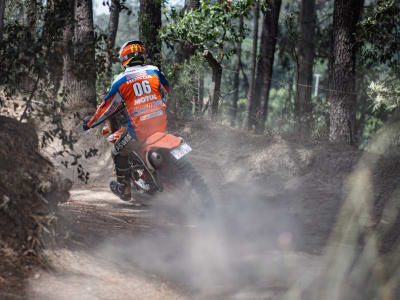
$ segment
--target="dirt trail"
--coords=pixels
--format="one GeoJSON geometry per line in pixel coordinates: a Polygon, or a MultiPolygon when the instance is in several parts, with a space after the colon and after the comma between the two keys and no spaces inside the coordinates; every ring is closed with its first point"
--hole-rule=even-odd
{"type": "Polygon", "coordinates": [[[161,194],[153,199],[137,198],[135,203],[124,203],[108,192],[108,181],[113,173],[111,160],[105,147],[101,149],[102,157],[86,162],[85,166],[92,174],[91,185],[75,185],[70,201],[60,206],[60,242],[57,249],[49,253],[55,272],[39,274],[30,281],[28,292],[34,300],[85,299],[243,299],[299,299],[318,279],[324,264],[321,254],[327,245],[330,236],[342,203],[345,178],[352,172],[360,156],[359,152],[350,148],[336,149],[332,146],[326,147],[320,144],[306,145],[277,137],[258,137],[216,126],[212,127],[194,124],[178,133],[188,140],[195,150],[188,157],[206,180],[216,198],[218,209],[217,217],[202,224],[193,225],[185,221],[190,218],[174,200],[174,195],[161,194]]]}
{"type": "MultiPolygon", "coordinates": [[[[113,173],[111,159],[107,154],[86,163],[85,168],[90,171],[92,178],[89,185],[75,185],[70,201],[60,206],[60,239],[59,248],[48,253],[55,270],[51,273],[41,274],[30,280],[28,292],[34,300],[45,299],[197,299],[280,299],[292,286],[309,284],[318,273],[320,260],[315,256],[294,251],[294,245],[297,233],[296,224],[292,219],[299,210],[299,205],[290,198],[278,196],[285,188],[278,177],[259,182],[249,180],[250,176],[241,176],[248,172],[246,164],[232,164],[237,157],[245,163],[249,149],[236,149],[234,158],[227,143],[231,143],[231,135],[223,138],[213,152],[208,149],[211,145],[198,138],[192,141],[195,150],[190,155],[190,159],[206,180],[216,198],[219,209],[218,218],[209,223],[193,226],[180,220],[179,203],[174,203],[173,195],[161,194],[153,199],[137,198],[133,204],[120,201],[108,191],[108,180],[113,173]],[[225,165],[233,165],[227,173],[225,165]],[[282,198],[277,204],[276,197],[282,198]]],[[[71,168],[69,177],[77,176],[71,168]]]]}
{"type": "Polygon", "coordinates": [[[64,229],[64,247],[47,252],[54,267],[54,272],[48,273],[38,273],[30,282],[28,293],[33,299],[50,299],[55,300],[70,299],[95,300],[106,299],[185,299],[182,291],[169,285],[166,281],[153,275],[146,274],[137,267],[114,259],[101,252],[101,244],[106,243],[112,243],[112,239],[122,235],[141,236],[151,234],[155,229],[156,224],[149,224],[149,215],[147,207],[138,207],[123,203],[106,190],[93,188],[89,190],[80,189],[72,191],[72,196],[70,201],[60,207],[64,229]]]}
{"type": "MultiPolygon", "coordinates": [[[[98,187],[83,188],[72,191],[72,200],[60,207],[64,229],[64,245],[48,253],[55,270],[49,273],[39,273],[30,280],[28,291],[29,299],[40,300],[86,299],[90,300],[115,299],[277,299],[295,282],[298,275],[306,277],[301,266],[308,265],[309,279],[319,267],[313,257],[305,254],[296,254],[283,246],[290,241],[281,240],[283,248],[279,250],[259,244],[260,250],[250,245],[245,249],[222,249],[226,246],[235,245],[236,241],[223,240],[220,250],[203,246],[210,243],[211,237],[195,227],[185,226],[171,219],[162,207],[155,204],[125,203],[117,199],[105,189],[98,187]],[[190,250],[184,248],[191,243],[190,250]],[[199,247],[194,253],[192,247],[199,247]],[[192,258],[199,255],[203,257],[192,258]]],[[[227,234],[221,232],[213,238],[218,239],[227,234]]],[[[212,240],[211,247],[218,245],[218,241],[212,240]]]]}

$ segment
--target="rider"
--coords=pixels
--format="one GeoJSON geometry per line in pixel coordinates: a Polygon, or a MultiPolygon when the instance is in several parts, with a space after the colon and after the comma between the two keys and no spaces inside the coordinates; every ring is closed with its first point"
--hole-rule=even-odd
{"type": "Polygon", "coordinates": [[[129,201],[131,197],[130,168],[128,162],[128,155],[133,149],[137,149],[144,140],[155,132],[165,132],[167,123],[166,114],[166,106],[163,99],[168,93],[169,89],[168,81],[155,65],[146,65],[146,59],[147,53],[143,44],[139,41],[128,41],[121,48],[119,52],[119,58],[122,64],[123,72],[118,75],[114,81],[107,95],[97,109],[94,115],[88,120],[84,121],[82,126],[84,130],[98,126],[112,116],[116,115],[123,110],[126,117],[126,124],[113,135],[118,137],[112,149],[112,155],[115,166],[117,181],[110,181],[110,188],[113,193],[125,201],[129,201]]]}

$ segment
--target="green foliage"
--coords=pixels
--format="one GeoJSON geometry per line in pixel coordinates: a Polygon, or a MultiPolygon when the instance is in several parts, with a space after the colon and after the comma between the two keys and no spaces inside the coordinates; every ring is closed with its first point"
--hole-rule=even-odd
{"type": "Polygon", "coordinates": [[[164,61],[162,68],[163,72],[168,79],[169,83],[172,88],[171,94],[168,98],[168,109],[175,112],[175,116],[182,118],[190,117],[194,112],[194,103],[199,94],[198,79],[201,72],[205,72],[206,69],[204,59],[199,55],[195,55],[190,60],[180,64],[172,64],[164,61]],[[174,108],[170,106],[174,104],[174,108]]]}
{"type": "Polygon", "coordinates": [[[364,114],[364,127],[363,134],[364,140],[370,138],[380,128],[390,115],[394,111],[400,106],[400,58],[399,54],[400,44],[400,2],[393,0],[378,0],[375,6],[366,11],[363,18],[358,27],[358,41],[361,47],[360,65],[367,82],[365,88],[368,99],[368,107],[364,114]]]}
{"type": "Polygon", "coordinates": [[[159,37],[170,47],[172,48],[178,44],[188,43],[197,50],[201,52],[205,50],[213,51],[217,51],[220,62],[225,56],[228,57],[234,53],[234,49],[225,50],[227,44],[232,44],[242,41],[247,31],[246,28],[239,28],[239,24],[235,21],[241,16],[247,16],[249,8],[253,1],[249,0],[234,1],[231,5],[226,1],[218,4],[213,4],[208,0],[202,0],[199,9],[186,11],[182,17],[174,8],[166,17],[167,25],[163,26],[159,37]]]}
{"type": "Polygon", "coordinates": [[[398,55],[400,47],[400,5],[399,1],[393,0],[378,0],[375,8],[367,12],[359,27],[359,42],[365,45],[362,50],[362,55],[366,63],[374,64],[378,63],[385,64],[393,70],[396,77],[400,79],[400,56],[398,55]]]}
{"type": "Polygon", "coordinates": [[[399,107],[400,107],[400,83],[398,79],[393,78],[383,81],[378,81],[376,82],[372,81],[368,89],[368,95],[373,101],[373,110],[376,111],[383,107],[388,110],[392,111],[399,107]]]}

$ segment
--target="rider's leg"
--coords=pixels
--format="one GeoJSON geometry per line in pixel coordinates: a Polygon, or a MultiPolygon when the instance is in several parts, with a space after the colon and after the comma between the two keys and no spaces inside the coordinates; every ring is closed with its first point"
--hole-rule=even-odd
{"type": "Polygon", "coordinates": [[[131,198],[131,180],[130,167],[128,161],[128,156],[129,152],[126,151],[127,145],[129,145],[133,140],[129,134],[126,129],[121,133],[121,135],[115,143],[112,150],[112,155],[116,171],[117,181],[110,181],[110,188],[113,193],[125,201],[129,201],[131,198]]]}
{"type": "Polygon", "coordinates": [[[110,181],[110,188],[113,193],[125,201],[129,201],[131,198],[131,184],[130,180],[131,172],[128,162],[128,156],[117,154],[112,153],[116,173],[117,181],[110,181]]]}

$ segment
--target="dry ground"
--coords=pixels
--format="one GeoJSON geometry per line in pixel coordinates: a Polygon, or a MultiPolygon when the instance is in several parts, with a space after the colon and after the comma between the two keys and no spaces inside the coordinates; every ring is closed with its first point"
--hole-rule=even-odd
{"type": "MultiPolygon", "coordinates": [[[[101,156],[86,161],[82,164],[92,174],[88,185],[75,182],[70,200],[59,207],[58,246],[47,253],[52,266],[52,271],[38,271],[24,285],[26,299],[223,299],[299,299],[316,283],[326,263],[323,255],[343,242],[339,240],[332,241],[332,231],[342,232],[335,225],[346,195],[350,193],[346,184],[349,175],[355,170],[362,153],[350,147],[334,146],[320,142],[307,142],[289,137],[273,136],[253,136],[240,131],[201,122],[195,122],[171,129],[188,140],[194,149],[189,158],[206,180],[216,198],[218,210],[217,217],[202,224],[192,225],[187,219],[179,204],[174,202],[174,195],[161,194],[153,199],[137,197],[135,202],[127,203],[121,201],[108,192],[107,183],[113,175],[112,164],[106,145],[95,138],[85,137],[89,142],[81,142],[80,150],[95,145],[100,149],[101,156]]],[[[385,172],[375,169],[372,178],[377,188],[371,192],[377,196],[379,218],[371,221],[370,227],[387,221],[389,228],[391,215],[384,208],[390,197],[384,194],[394,195],[398,189],[399,163],[391,161],[385,165],[385,172]]],[[[392,234],[386,238],[389,248],[398,244],[398,234],[392,234]]],[[[73,168],[65,172],[66,176],[77,177],[73,168]]],[[[355,247],[350,243],[345,246],[355,247]]]]}

